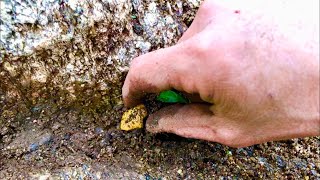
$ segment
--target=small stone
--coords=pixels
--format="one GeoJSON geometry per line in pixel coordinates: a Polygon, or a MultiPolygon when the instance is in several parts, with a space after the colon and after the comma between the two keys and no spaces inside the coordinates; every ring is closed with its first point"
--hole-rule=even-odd
{"type": "Polygon", "coordinates": [[[38,149],[39,148],[39,144],[35,143],[31,144],[29,147],[29,151],[32,152],[38,149]]]}
{"type": "Polygon", "coordinates": [[[9,128],[7,127],[2,127],[4,128],[0,129],[0,135],[4,135],[8,133],[9,132],[9,128]]]}
{"type": "Polygon", "coordinates": [[[95,129],[95,133],[98,134],[99,134],[103,133],[103,129],[100,127],[96,127],[95,129]]]}
{"type": "Polygon", "coordinates": [[[286,167],[286,163],[281,156],[277,156],[276,159],[276,160],[278,167],[282,168],[286,167]]]}
{"type": "Polygon", "coordinates": [[[312,170],[309,172],[311,172],[313,176],[317,176],[318,174],[316,170],[312,170]]]}
{"type": "Polygon", "coordinates": [[[57,130],[62,126],[59,122],[55,122],[52,127],[51,129],[55,131],[56,130],[57,130]]]}
{"type": "Polygon", "coordinates": [[[154,150],[156,154],[159,154],[161,150],[160,148],[157,148],[154,150]]]}
{"type": "Polygon", "coordinates": [[[182,176],[183,176],[183,172],[182,169],[178,169],[180,170],[177,170],[177,173],[182,176]]]}
{"type": "Polygon", "coordinates": [[[142,104],[130,109],[123,114],[120,125],[120,129],[123,130],[127,131],[135,129],[139,129],[143,127],[143,120],[147,115],[147,111],[146,107],[142,104]]]}
{"type": "Polygon", "coordinates": [[[228,156],[232,156],[232,151],[228,150],[227,149],[226,153],[228,156]]]}

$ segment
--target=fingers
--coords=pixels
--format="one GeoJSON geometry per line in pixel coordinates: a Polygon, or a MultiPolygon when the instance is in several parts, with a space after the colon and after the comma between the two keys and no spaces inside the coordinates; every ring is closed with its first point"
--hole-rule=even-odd
{"type": "MultiPolygon", "coordinates": [[[[215,77],[212,73],[215,71],[211,68],[210,72],[205,72],[204,70],[211,66],[218,69],[220,65],[215,65],[215,64],[209,65],[208,62],[204,62],[204,57],[218,57],[215,53],[219,53],[210,51],[210,56],[209,56],[205,49],[212,46],[206,42],[209,41],[207,36],[201,37],[198,33],[204,29],[211,19],[215,11],[213,8],[213,2],[209,0],[203,3],[192,26],[185,34],[181,41],[176,45],[169,48],[161,49],[141,56],[133,60],[122,90],[123,99],[126,106],[134,106],[138,104],[143,96],[149,93],[157,93],[163,90],[171,89],[172,88],[189,93],[195,93],[200,94],[198,84],[208,84],[209,78],[215,77]],[[200,76],[206,74],[205,77],[200,76]],[[198,45],[201,48],[197,48],[198,45]]],[[[215,38],[210,36],[213,40],[215,38]]],[[[218,50],[220,48],[214,48],[218,50]]],[[[216,64],[219,63],[217,60],[216,64]]]]}
{"type": "Polygon", "coordinates": [[[175,133],[176,134],[184,137],[191,138],[201,139],[211,141],[218,141],[219,139],[217,132],[216,126],[216,122],[223,120],[213,116],[209,105],[197,104],[191,104],[189,105],[174,105],[166,107],[149,116],[146,126],[147,130],[154,133],[165,132],[175,133]]]}
{"type": "Polygon", "coordinates": [[[122,91],[124,102],[126,106],[132,106],[136,105],[145,94],[150,93],[156,93],[165,90],[173,88],[179,90],[190,91],[194,91],[193,80],[190,75],[197,72],[190,72],[190,68],[194,71],[195,58],[193,58],[194,50],[190,47],[188,43],[181,43],[175,46],[155,51],[141,56],[133,60],[129,71],[124,84],[122,91]],[[186,87],[187,83],[191,86],[186,87]]]}
{"type": "Polygon", "coordinates": [[[236,121],[226,118],[214,115],[210,110],[211,106],[203,104],[191,104],[187,105],[174,105],[163,108],[148,117],[146,124],[146,128],[149,132],[156,133],[164,132],[173,133],[187,138],[191,138],[217,142],[233,147],[243,147],[255,144],[261,142],[266,142],[264,141],[258,141],[258,138],[254,137],[249,133],[243,132],[241,126],[236,121]]]}

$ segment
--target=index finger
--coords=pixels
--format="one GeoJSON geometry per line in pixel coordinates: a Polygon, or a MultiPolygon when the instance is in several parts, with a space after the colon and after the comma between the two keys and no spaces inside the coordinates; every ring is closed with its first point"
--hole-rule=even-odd
{"type": "MultiPolygon", "coordinates": [[[[171,47],[151,52],[141,56],[134,59],[131,65],[124,84],[122,91],[123,99],[126,106],[132,106],[137,105],[140,101],[142,97],[148,93],[155,93],[172,88],[179,90],[190,91],[193,90],[184,86],[184,81],[187,81],[189,78],[186,76],[182,78],[181,75],[183,74],[187,74],[192,66],[194,59],[192,59],[193,50],[189,43],[184,43],[184,42],[171,47]]],[[[192,81],[190,78],[190,83],[192,81]]]]}

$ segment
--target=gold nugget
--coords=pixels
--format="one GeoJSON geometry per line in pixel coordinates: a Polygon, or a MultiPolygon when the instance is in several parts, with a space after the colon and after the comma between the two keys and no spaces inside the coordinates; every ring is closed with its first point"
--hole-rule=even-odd
{"type": "Polygon", "coordinates": [[[147,116],[147,112],[146,107],[142,104],[130,109],[125,112],[124,113],[121,120],[120,127],[121,130],[130,131],[128,130],[138,129],[143,127],[143,119],[147,116]]]}

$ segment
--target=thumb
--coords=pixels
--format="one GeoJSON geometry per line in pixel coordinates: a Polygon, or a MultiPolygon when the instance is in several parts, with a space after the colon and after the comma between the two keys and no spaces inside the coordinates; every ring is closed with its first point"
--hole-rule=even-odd
{"type": "Polygon", "coordinates": [[[183,137],[190,138],[201,139],[211,141],[218,141],[217,131],[215,123],[223,120],[213,116],[213,114],[210,110],[210,105],[200,104],[191,104],[187,105],[174,105],[166,107],[160,110],[149,116],[147,120],[146,126],[147,130],[153,133],[165,132],[174,133],[183,137]]]}

